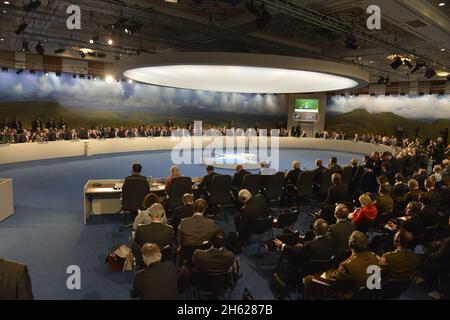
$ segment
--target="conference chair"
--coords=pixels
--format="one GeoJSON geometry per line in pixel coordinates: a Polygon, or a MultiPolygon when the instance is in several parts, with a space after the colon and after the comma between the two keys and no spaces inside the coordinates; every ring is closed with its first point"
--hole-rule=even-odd
{"type": "Polygon", "coordinates": [[[263,245],[264,235],[266,234],[268,235],[268,239],[272,239],[273,237],[273,232],[272,228],[273,222],[273,218],[274,217],[270,216],[269,217],[252,220],[251,229],[251,236],[256,235],[258,236],[258,257],[261,257],[260,253],[261,251],[261,246],[263,245]]]}
{"type": "Polygon", "coordinates": [[[315,176],[313,171],[303,171],[299,176],[296,185],[286,185],[286,191],[289,197],[295,197],[296,207],[298,209],[300,205],[300,201],[304,199],[313,198],[314,192],[313,187],[315,176]]]}
{"type": "Polygon", "coordinates": [[[249,175],[245,175],[242,182],[241,189],[245,189],[249,190],[253,197],[254,196],[261,192],[260,191],[261,185],[261,179],[260,175],[256,174],[247,174],[249,175]]]}
{"type": "Polygon", "coordinates": [[[350,166],[346,166],[343,168],[342,177],[342,182],[348,185],[350,185],[351,184],[353,168],[350,166]]]}
{"type": "Polygon", "coordinates": [[[127,228],[132,227],[133,221],[127,225],[127,217],[128,219],[133,211],[135,213],[139,210],[143,210],[143,201],[145,197],[149,192],[149,186],[147,180],[141,179],[136,179],[128,178],[122,189],[122,206],[121,211],[124,212],[124,223],[119,229],[120,232],[127,228]]]}
{"type": "Polygon", "coordinates": [[[208,300],[229,299],[231,292],[234,287],[232,281],[230,272],[222,273],[193,272],[191,280],[191,284],[193,288],[193,296],[194,300],[204,298],[208,300]]]}
{"type": "Polygon", "coordinates": [[[274,175],[271,175],[267,177],[267,185],[264,189],[263,191],[264,197],[265,197],[269,204],[274,201],[281,201],[281,199],[283,194],[284,182],[285,176],[283,172],[278,172],[274,175]]]}
{"type": "Polygon", "coordinates": [[[408,289],[412,282],[412,280],[410,279],[389,279],[386,281],[381,283],[381,290],[376,290],[374,291],[379,291],[378,294],[380,299],[384,300],[395,299],[399,298],[408,289]]]}
{"type": "Polygon", "coordinates": [[[323,173],[320,183],[320,186],[319,191],[321,196],[324,197],[327,193],[329,189],[332,185],[331,177],[333,173],[333,171],[329,170],[325,170],[323,173]]]}
{"type": "MultiPolygon", "coordinates": [[[[209,188],[209,204],[211,208],[214,212],[214,217],[216,217],[217,211],[222,212],[220,207],[229,206],[233,206],[234,204],[232,196],[232,188],[231,183],[232,179],[230,175],[217,175],[212,178],[211,184],[209,188]]],[[[225,220],[228,221],[227,213],[224,213],[225,220]]]]}
{"type": "Polygon", "coordinates": [[[167,199],[165,204],[166,208],[170,210],[179,207],[183,205],[182,198],[185,193],[192,193],[192,179],[189,177],[174,177],[171,183],[170,190],[166,191],[167,199]]]}
{"type": "Polygon", "coordinates": [[[283,213],[276,219],[274,219],[273,226],[275,228],[284,229],[289,228],[295,225],[297,221],[299,215],[299,211],[295,210],[288,210],[287,212],[283,213]]]}
{"type": "Polygon", "coordinates": [[[201,245],[195,246],[182,246],[180,249],[177,254],[178,266],[181,267],[185,264],[189,269],[192,268],[193,264],[192,257],[193,257],[193,253],[198,249],[203,250],[209,249],[211,247],[211,243],[208,242],[201,245]]]}

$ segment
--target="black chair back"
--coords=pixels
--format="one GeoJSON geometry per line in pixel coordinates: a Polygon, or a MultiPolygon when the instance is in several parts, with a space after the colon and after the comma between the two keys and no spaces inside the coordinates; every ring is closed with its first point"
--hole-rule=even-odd
{"type": "Polygon", "coordinates": [[[320,213],[320,218],[324,219],[330,225],[335,223],[336,221],[336,219],[334,215],[335,210],[335,206],[333,205],[326,205],[322,207],[320,213]]]}
{"type": "Polygon", "coordinates": [[[211,243],[207,243],[199,246],[183,246],[181,247],[179,252],[178,253],[178,258],[179,266],[181,266],[186,262],[188,266],[192,266],[193,265],[192,258],[194,252],[198,249],[205,250],[211,247],[211,243]]]}
{"type": "Polygon", "coordinates": [[[401,296],[408,289],[411,284],[411,279],[398,280],[390,279],[383,283],[382,282],[381,295],[381,299],[385,300],[390,299],[395,299],[401,296]]]}
{"type": "Polygon", "coordinates": [[[250,191],[253,196],[254,196],[260,192],[261,184],[261,179],[260,175],[256,174],[249,174],[244,176],[242,184],[241,189],[246,189],[250,191]]]}
{"type": "Polygon", "coordinates": [[[359,187],[362,175],[364,171],[364,166],[360,165],[357,169],[354,176],[352,178],[352,185],[356,187],[359,187]]]}
{"type": "Polygon", "coordinates": [[[229,273],[214,273],[198,272],[194,272],[192,275],[191,282],[192,286],[201,294],[213,295],[219,297],[227,292],[229,287],[231,286],[231,277],[229,273]]]}
{"type": "Polygon", "coordinates": [[[297,181],[297,192],[296,196],[298,197],[302,197],[313,196],[313,185],[315,181],[315,175],[314,171],[302,171],[299,176],[298,180],[297,181]]]}
{"type": "Polygon", "coordinates": [[[126,180],[122,189],[122,209],[125,211],[132,211],[136,210],[143,209],[143,201],[145,197],[149,192],[149,185],[146,179],[136,179],[130,178],[126,180]]]}
{"type": "Polygon", "coordinates": [[[271,200],[276,200],[281,198],[283,191],[284,182],[285,176],[283,172],[278,172],[274,175],[269,175],[267,178],[267,186],[264,192],[266,199],[271,200]]]}
{"type": "Polygon", "coordinates": [[[282,213],[279,217],[278,215],[277,221],[275,225],[275,227],[280,228],[287,228],[295,224],[297,221],[299,214],[299,212],[297,211],[291,211],[293,212],[288,212],[282,213]]]}
{"type": "Polygon", "coordinates": [[[324,195],[327,194],[328,190],[332,185],[331,177],[333,173],[333,171],[331,170],[325,170],[322,176],[320,183],[320,194],[324,195]]]}
{"type": "Polygon", "coordinates": [[[262,234],[271,230],[272,228],[273,221],[273,217],[269,216],[270,217],[252,220],[251,228],[252,232],[252,234],[262,234]]]}
{"type": "Polygon", "coordinates": [[[332,260],[312,260],[305,263],[303,269],[303,275],[309,275],[320,274],[332,268],[332,260]]]}
{"type": "Polygon", "coordinates": [[[230,205],[234,203],[231,196],[231,184],[232,178],[228,175],[215,175],[212,180],[211,184],[209,188],[210,193],[209,200],[210,204],[215,205],[230,205]]]}
{"type": "Polygon", "coordinates": [[[285,244],[293,246],[297,244],[299,242],[300,238],[299,239],[300,233],[301,232],[297,231],[288,230],[288,233],[281,234],[276,236],[276,238],[283,242],[285,244]]]}
{"type": "Polygon", "coordinates": [[[342,178],[342,182],[348,185],[350,185],[352,178],[353,168],[350,166],[345,166],[343,169],[342,178]]]}
{"type": "Polygon", "coordinates": [[[172,209],[183,205],[182,200],[182,196],[186,193],[192,193],[192,179],[189,177],[175,177],[172,181],[169,189],[166,193],[168,198],[166,202],[166,207],[172,209]]]}

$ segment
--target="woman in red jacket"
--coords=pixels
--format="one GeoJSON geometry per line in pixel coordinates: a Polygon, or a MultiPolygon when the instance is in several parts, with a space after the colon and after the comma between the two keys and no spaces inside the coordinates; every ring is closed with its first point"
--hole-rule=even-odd
{"type": "Polygon", "coordinates": [[[361,208],[357,209],[352,213],[352,217],[351,218],[353,223],[357,226],[361,225],[375,221],[375,220],[377,216],[377,209],[373,202],[371,198],[368,194],[364,194],[359,197],[359,201],[361,205],[361,208]]]}

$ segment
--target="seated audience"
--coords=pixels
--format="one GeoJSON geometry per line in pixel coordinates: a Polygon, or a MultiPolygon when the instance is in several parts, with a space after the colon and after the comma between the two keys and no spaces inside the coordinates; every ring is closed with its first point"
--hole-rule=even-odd
{"type": "Polygon", "coordinates": [[[348,243],[350,235],[355,231],[355,226],[352,222],[348,220],[349,208],[344,204],[338,204],[335,209],[335,213],[336,223],[330,226],[328,233],[335,241],[335,249],[334,251],[335,255],[335,259],[340,262],[343,257],[345,257],[346,252],[349,250],[348,243]]]}
{"type": "Polygon", "coordinates": [[[388,222],[388,226],[394,231],[398,230],[403,229],[411,233],[415,239],[421,238],[424,234],[424,225],[423,221],[420,217],[420,212],[423,206],[418,202],[411,202],[406,205],[405,211],[405,216],[403,221],[399,221],[398,224],[393,221],[388,222]]]}
{"type": "Polygon", "coordinates": [[[436,182],[436,184],[440,183],[442,180],[442,167],[439,165],[435,165],[433,168],[433,174],[429,177],[432,179],[436,182]]]}
{"type": "Polygon", "coordinates": [[[394,241],[395,251],[386,253],[381,257],[379,262],[382,272],[382,282],[392,279],[395,280],[409,280],[417,274],[421,261],[420,257],[414,253],[414,239],[412,233],[405,230],[399,230],[394,237],[394,241]]]}
{"type": "Polygon", "coordinates": [[[131,298],[139,298],[143,300],[178,300],[179,298],[177,284],[177,271],[175,266],[171,261],[161,262],[162,256],[158,245],[151,243],[145,243],[142,248],[142,259],[145,267],[135,274],[131,291],[131,298]]]}
{"type": "Polygon", "coordinates": [[[138,214],[135,219],[133,225],[133,230],[136,230],[139,225],[143,224],[147,224],[151,223],[151,218],[149,213],[149,209],[153,204],[157,203],[161,202],[160,201],[159,197],[155,194],[153,193],[149,193],[144,199],[143,206],[145,210],[138,210],[138,214]]]}
{"type": "Polygon", "coordinates": [[[266,200],[263,196],[259,194],[254,196],[246,189],[241,189],[238,195],[239,200],[243,205],[239,212],[235,215],[235,223],[236,229],[240,236],[243,241],[247,243],[250,239],[252,232],[251,227],[253,222],[257,219],[266,218],[269,216],[268,205],[266,200]]]}
{"type": "Polygon", "coordinates": [[[334,173],[331,178],[332,182],[333,185],[328,189],[327,198],[326,200],[328,204],[332,205],[349,201],[350,197],[349,192],[348,185],[342,182],[342,179],[341,174],[335,173],[334,173]]]}
{"type": "Polygon", "coordinates": [[[277,173],[277,170],[274,169],[270,167],[268,163],[265,161],[261,161],[260,164],[260,171],[259,173],[261,177],[261,186],[265,188],[266,187],[267,187],[268,176],[271,175],[273,175],[277,173]]]}
{"type": "Polygon", "coordinates": [[[32,285],[27,266],[19,262],[14,261],[6,259],[0,257],[0,300],[33,300],[32,285]]]}
{"type": "Polygon", "coordinates": [[[207,218],[203,216],[206,210],[207,205],[206,201],[202,199],[199,199],[195,201],[193,206],[194,214],[190,217],[182,219],[178,228],[177,236],[177,240],[178,248],[185,246],[201,246],[208,242],[212,233],[215,229],[215,224],[214,220],[207,218]]]}
{"type": "Polygon", "coordinates": [[[365,287],[369,274],[367,270],[369,266],[378,265],[378,257],[373,253],[367,251],[368,241],[367,236],[363,233],[355,230],[351,235],[349,241],[349,246],[351,250],[351,255],[348,259],[341,263],[336,271],[332,270],[326,273],[326,277],[320,277],[321,282],[328,283],[329,286],[325,286],[314,281],[315,276],[309,276],[304,279],[304,296],[305,300],[322,299],[326,298],[345,299],[351,299],[356,292],[362,287],[365,287]]]}
{"type": "Polygon", "coordinates": [[[364,194],[359,197],[359,201],[362,207],[357,209],[350,215],[350,219],[351,218],[353,223],[358,227],[374,221],[377,216],[377,209],[373,202],[371,198],[368,194],[364,194]]]}
{"type": "Polygon", "coordinates": [[[226,238],[224,231],[220,229],[216,229],[211,236],[211,248],[204,250],[197,249],[193,255],[193,263],[195,271],[207,273],[224,273],[229,272],[235,260],[234,254],[224,248],[225,236],[226,238]]]}
{"type": "MultiPolygon", "coordinates": [[[[132,166],[132,175],[129,176],[124,179],[124,184],[123,182],[122,190],[123,194],[129,194],[128,190],[132,190],[133,194],[136,190],[136,182],[139,182],[139,190],[141,190],[143,195],[144,194],[148,194],[150,190],[148,182],[146,177],[141,175],[142,168],[141,164],[135,162],[132,166]]],[[[134,212],[131,212],[131,217],[131,221],[134,221],[133,217],[137,215],[138,211],[134,212]]],[[[130,218],[130,217],[126,217],[126,220],[130,218]]]]}

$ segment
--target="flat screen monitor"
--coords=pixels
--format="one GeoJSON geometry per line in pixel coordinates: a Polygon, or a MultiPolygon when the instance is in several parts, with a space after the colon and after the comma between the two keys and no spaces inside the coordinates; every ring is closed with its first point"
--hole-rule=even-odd
{"type": "Polygon", "coordinates": [[[318,113],[319,111],[319,99],[296,99],[295,102],[295,112],[298,113],[318,113]]]}

